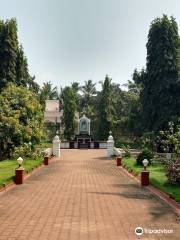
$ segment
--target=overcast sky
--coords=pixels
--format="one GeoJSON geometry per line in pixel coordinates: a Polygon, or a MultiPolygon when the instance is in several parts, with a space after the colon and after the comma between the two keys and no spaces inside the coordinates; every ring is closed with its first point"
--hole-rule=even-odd
{"type": "Polygon", "coordinates": [[[18,29],[19,39],[23,46],[29,63],[29,67],[31,74],[36,76],[36,81],[40,84],[47,81],[51,81],[55,85],[67,85],[74,81],[79,81],[82,85],[85,80],[92,79],[95,83],[104,79],[106,74],[110,75],[114,82],[122,84],[131,78],[132,73],[135,68],[141,69],[145,65],[147,36],[150,24],[153,19],[164,14],[173,15],[180,24],[180,0],[5,0],[1,0],[0,17],[4,19],[15,17],[18,23],[18,29]]]}

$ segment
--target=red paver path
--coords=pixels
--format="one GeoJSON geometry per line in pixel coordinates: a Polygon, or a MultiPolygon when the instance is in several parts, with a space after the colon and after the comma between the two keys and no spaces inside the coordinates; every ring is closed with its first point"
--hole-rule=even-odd
{"type": "Polygon", "coordinates": [[[53,240],[98,240],[132,240],[137,238],[133,230],[138,226],[155,229],[171,229],[175,232],[172,234],[144,234],[141,239],[179,239],[180,233],[179,231],[178,216],[174,214],[171,208],[152,195],[149,191],[141,187],[131,178],[124,173],[121,168],[117,167],[114,161],[106,159],[106,150],[63,150],[61,159],[53,162],[49,166],[45,167],[28,178],[23,185],[17,187],[3,195],[0,196],[0,239],[7,239],[44,240],[48,239],[53,240]]]}

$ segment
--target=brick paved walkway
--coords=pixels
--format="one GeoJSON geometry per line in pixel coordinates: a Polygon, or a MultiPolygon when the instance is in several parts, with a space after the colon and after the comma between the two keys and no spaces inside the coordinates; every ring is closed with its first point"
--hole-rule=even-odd
{"type": "Polygon", "coordinates": [[[0,196],[0,240],[5,239],[44,240],[48,239],[53,240],[119,240],[130,240],[137,239],[134,233],[135,227],[140,226],[147,228],[160,229],[173,229],[174,233],[164,235],[146,234],[140,239],[179,239],[178,218],[173,212],[171,208],[157,199],[149,192],[143,188],[139,187],[137,183],[126,175],[119,167],[116,167],[115,162],[104,157],[106,154],[106,150],[63,150],[61,159],[54,162],[34,174],[26,180],[24,184],[0,196]]]}

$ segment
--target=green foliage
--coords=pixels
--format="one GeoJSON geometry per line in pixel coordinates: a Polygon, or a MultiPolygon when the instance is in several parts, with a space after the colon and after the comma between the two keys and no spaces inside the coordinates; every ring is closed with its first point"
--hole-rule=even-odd
{"type": "Polygon", "coordinates": [[[128,109],[127,108],[126,97],[126,93],[122,91],[119,84],[111,83],[110,81],[109,92],[109,114],[109,118],[112,119],[110,125],[111,130],[113,131],[113,135],[116,141],[124,131],[122,130],[126,130],[127,124],[126,119],[127,121],[127,113],[128,109]]]}
{"type": "Polygon", "coordinates": [[[172,185],[179,185],[180,187],[180,160],[177,160],[177,161],[171,164],[167,167],[166,175],[168,179],[168,182],[172,185]]]}
{"type": "Polygon", "coordinates": [[[23,143],[23,144],[19,146],[14,148],[14,151],[12,157],[16,159],[20,156],[27,157],[31,157],[32,153],[31,143],[23,143]]]}
{"type": "Polygon", "coordinates": [[[126,128],[127,133],[130,133],[136,136],[140,136],[142,133],[142,106],[140,102],[139,95],[131,92],[131,91],[127,93],[127,102],[128,106],[127,117],[127,126],[126,124],[127,130],[126,128]]]}
{"type": "Polygon", "coordinates": [[[98,100],[96,88],[96,84],[91,80],[87,80],[89,81],[85,81],[84,85],[79,87],[80,93],[79,95],[78,93],[78,111],[80,112],[80,116],[84,114],[89,118],[91,119],[91,132],[95,137],[97,134],[97,119],[98,109],[97,104],[98,100]]]}
{"type": "Polygon", "coordinates": [[[2,21],[0,21],[0,91],[5,87],[7,83],[16,81],[16,69],[17,59],[18,45],[17,28],[17,24],[15,19],[10,19],[12,20],[7,20],[6,22],[2,21]]]}
{"type": "Polygon", "coordinates": [[[31,77],[29,73],[27,59],[24,54],[23,47],[19,45],[17,33],[17,24],[16,19],[12,19],[4,22],[5,21],[0,21],[0,91],[2,91],[4,87],[5,88],[8,83],[14,83],[18,85],[18,86],[22,86],[26,87],[32,91],[38,94],[39,88],[38,84],[34,81],[35,77],[31,77]]]}
{"type": "Polygon", "coordinates": [[[136,68],[134,71],[132,76],[132,80],[128,80],[128,83],[127,84],[123,84],[127,87],[128,87],[128,91],[131,93],[133,93],[139,96],[140,92],[141,91],[146,78],[146,72],[144,68],[140,71],[139,72],[136,68]]]}
{"type": "Polygon", "coordinates": [[[178,76],[180,80],[180,39],[179,37],[179,41],[178,54],[178,76]]]}
{"type": "Polygon", "coordinates": [[[143,165],[142,161],[145,159],[146,159],[150,162],[148,164],[150,165],[152,160],[154,157],[154,156],[153,152],[149,151],[148,149],[144,149],[137,157],[136,161],[137,165],[143,165]]]}
{"type": "MultiPolygon", "coordinates": [[[[148,169],[150,172],[150,183],[154,186],[167,193],[167,194],[171,194],[171,196],[175,198],[176,201],[180,202],[180,194],[179,187],[178,185],[174,186],[168,183],[168,179],[167,179],[165,166],[161,164],[153,164],[149,166],[148,169]]],[[[123,165],[125,165],[128,169],[133,171],[135,174],[140,175],[140,174],[142,170],[142,166],[136,164],[136,160],[133,158],[124,158],[123,161],[123,165]]]]}
{"type": "Polygon", "coordinates": [[[116,97],[114,98],[119,98],[119,102],[122,102],[116,106],[120,108],[118,109],[121,109],[121,113],[117,111],[116,115],[119,119],[115,122],[119,123],[119,129],[123,134],[127,134],[131,136],[136,136],[138,137],[142,135],[143,131],[142,123],[143,119],[142,114],[142,105],[140,99],[140,92],[142,91],[143,85],[146,75],[146,73],[144,69],[143,69],[139,72],[135,69],[132,77],[132,81],[128,80],[128,83],[124,85],[129,88],[127,92],[120,91],[123,93],[114,95],[116,97]]]}
{"type": "Polygon", "coordinates": [[[42,105],[44,109],[45,107],[45,101],[48,100],[58,99],[58,96],[57,87],[54,87],[53,89],[52,83],[48,82],[44,83],[43,82],[43,86],[40,92],[40,102],[42,105]]]}
{"type": "Polygon", "coordinates": [[[144,81],[143,79],[143,88],[141,94],[141,101],[143,106],[144,128],[147,130],[152,131],[152,130],[156,131],[166,129],[168,122],[180,115],[180,110],[179,106],[180,102],[180,97],[179,93],[180,89],[180,83],[178,80],[178,64],[177,60],[178,54],[179,40],[177,23],[173,17],[169,18],[165,15],[161,18],[156,18],[151,24],[148,36],[147,51],[147,61],[146,76],[144,81]]]}
{"type": "Polygon", "coordinates": [[[57,132],[60,128],[60,123],[58,122],[54,123],[56,122],[45,122],[45,130],[46,134],[45,136],[47,141],[48,141],[52,142],[52,138],[53,139],[56,134],[57,136],[57,132]]]}
{"type": "Polygon", "coordinates": [[[35,94],[26,89],[22,87],[18,87],[13,84],[9,84],[2,92],[0,96],[0,107],[1,105],[0,112],[0,153],[1,157],[5,155],[11,156],[14,148],[19,146],[23,144],[31,142],[32,146],[40,141],[40,140],[43,135],[43,115],[41,106],[37,100],[35,94]]]}
{"type": "MultiPolygon", "coordinates": [[[[4,184],[8,184],[8,183],[13,181],[15,176],[15,168],[19,167],[18,166],[16,159],[10,159],[12,160],[8,160],[0,161],[0,188],[3,187],[4,184]]],[[[31,171],[35,168],[42,164],[43,162],[43,157],[38,155],[37,155],[30,158],[22,158],[24,159],[23,166],[25,168],[25,172],[27,173],[31,171]]]]}
{"type": "Polygon", "coordinates": [[[142,144],[141,143],[141,139],[136,137],[126,136],[120,135],[122,136],[118,137],[115,141],[115,144],[117,148],[122,148],[128,146],[130,147],[128,148],[134,148],[138,149],[141,148],[142,144]]]}
{"type": "Polygon", "coordinates": [[[71,87],[75,95],[76,103],[78,109],[77,109],[80,113],[82,109],[81,98],[82,100],[82,98],[80,94],[79,93],[79,92],[81,88],[78,82],[72,82],[71,85],[71,87]]]}
{"type": "Polygon", "coordinates": [[[76,124],[75,119],[75,114],[77,106],[76,105],[76,101],[74,93],[72,89],[73,88],[67,87],[63,90],[63,100],[64,104],[63,121],[65,126],[64,135],[67,140],[70,140],[73,135],[74,135],[75,131],[76,124]]]}
{"type": "MultiPolygon", "coordinates": [[[[27,143],[23,143],[23,144],[19,146],[14,148],[14,152],[13,153],[12,158],[16,159],[20,156],[27,157],[25,158],[30,158],[35,160],[39,158],[43,158],[43,149],[39,148],[35,148],[35,146],[32,146],[31,142],[27,143]]],[[[51,144],[52,146],[52,143],[51,144]]]]}
{"type": "Polygon", "coordinates": [[[131,156],[130,148],[129,145],[125,145],[127,146],[122,146],[122,147],[125,152],[124,157],[126,158],[130,158],[131,156]]]}
{"type": "Polygon", "coordinates": [[[145,132],[141,138],[142,146],[143,149],[147,149],[152,152],[156,152],[156,136],[154,132],[147,132],[146,134],[145,132]]]}
{"type": "Polygon", "coordinates": [[[72,82],[71,87],[74,93],[77,94],[80,89],[79,83],[77,82],[72,82]]]}
{"type": "Polygon", "coordinates": [[[86,108],[90,107],[91,103],[91,99],[93,95],[94,96],[96,94],[96,90],[95,86],[96,84],[91,81],[93,80],[87,80],[89,81],[85,81],[85,85],[81,87],[81,90],[83,94],[82,101],[82,109],[85,110],[86,110],[86,108]]]}
{"type": "Polygon", "coordinates": [[[112,91],[111,80],[106,74],[106,77],[103,83],[102,84],[102,90],[100,94],[100,98],[98,108],[98,120],[99,125],[98,130],[98,136],[100,140],[107,140],[107,139],[109,135],[109,131],[112,130],[113,124],[113,111],[114,111],[112,103],[112,91]]]}
{"type": "Polygon", "coordinates": [[[112,92],[113,120],[113,131],[115,139],[117,139],[123,135],[129,135],[130,137],[135,136],[141,136],[142,132],[142,107],[139,94],[141,89],[140,84],[136,84],[134,79],[133,81],[128,81],[128,84],[125,84],[126,87],[128,87],[128,91],[123,91],[118,84],[112,84],[112,92]]]}
{"type": "Polygon", "coordinates": [[[35,76],[31,77],[33,76],[29,76],[28,83],[28,89],[36,94],[39,94],[40,87],[35,81],[35,76]]]}
{"type": "Polygon", "coordinates": [[[169,18],[165,15],[161,18],[156,18],[152,23],[149,30],[147,46],[147,58],[146,69],[142,69],[139,73],[136,68],[131,79],[134,81],[128,81],[128,94],[133,94],[134,99],[128,104],[129,108],[129,111],[126,117],[121,118],[121,122],[123,121],[125,128],[128,132],[136,135],[140,135],[144,132],[150,132],[152,131],[157,132],[166,129],[169,121],[177,121],[177,119],[180,114],[180,97],[179,93],[180,89],[180,82],[178,79],[178,71],[180,71],[180,40],[179,40],[177,23],[173,17],[169,18]]]}
{"type": "Polygon", "coordinates": [[[160,131],[159,134],[159,142],[160,142],[162,147],[165,152],[169,152],[173,153],[173,159],[176,160],[176,159],[180,154],[180,127],[179,125],[175,125],[173,122],[169,122],[168,125],[168,129],[164,131],[160,131]]]}
{"type": "Polygon", "coordinates": [[[16,84],[19,86],[27,87],[28,85],[29,77],[30,79],[29,73],[27,59],[24,55],[24,53],[22,45],[20,45],[20,47],[18,49],[17,54],[16,71],[16,84]]]}

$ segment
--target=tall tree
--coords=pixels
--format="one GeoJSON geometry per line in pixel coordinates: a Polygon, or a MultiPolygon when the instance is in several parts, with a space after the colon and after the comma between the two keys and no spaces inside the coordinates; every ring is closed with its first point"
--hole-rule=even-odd
{"type": "Polygon", "coordinates": [[[177,23],[173,17],[169,18],[165,15],[161,18],[156,18],[151,24],[148,36],[147,49],[147,62],[146,77],[144,82],[144,86],[141,95],[141,99],[143,107],[143,112],[145,129],[150,131],[152,130],[156,131],[162,129],[166,127],[168,122],[180,114],[180,96],[178,92],[179,87],[178,76],[178,66],[177,62],[179,41],[177,23]]]}
{"type": "Polygon", "coordinates": [[[80,89],[79,83],[77,82],[72,82],[71,87],[74,93],[77,94],[78,94],[78,92],[80,89]]]}
{"type": "Polygon", "coordinates": [[[77,106],[76,105],[76,101],[74,93],[71,87],[66,87],[63,91],[63,100],[64,106],[63,104],[64,109],[63,116],[63,122],[65,127],[64,134],[64,135],[67,140],[70,140],[73,135],[74,135],[76,126],[75,118],[75,114],[77,106]]]}
{"type": "Polygon", "coordinates": [[[179,41],[178,54],[178,76],[180,80],[180,39],[179,37],[179,41]]]}
{"type": "Polygon", "coordinates": [[[40,93],[40,101],[43,106],[45,106],[45,100],[51,100],[56,99],[58,98],[57,87],[54,87],[53,89],[52,83],[48,82],[44,83],[43,82],[43,86],[40,93]]]}
{"type": "Polygon", "coordinates": [[[96,93],[96,89],[95,87],[96,83],[93,83],[92,80],[87,80],[89,81],[85,81],[85,85],[81,87],[81,91],[83,92],[83,102],[82,100],[83,108],[85,108],[86,109],[90,103],[91,97],[95,95],[96,93]]]}
{"type": "Polygon", "coordinates": [[[74,93],[76,101],[76,106],[77,104],[78,111],[81,111],[80,104],[81,99],[81,95],[79,94],[79,90],[82,88],[80,87],[78,82],[72,82],[71,85],[71,87],[74,93]]]}
{"type": "Polygon", "coordinates": [[[27,59],[24,55],[24,53],[22,45],[20,45],[17,52],[17,56],[16,71],[16,84],[19,86],[27,87],[29,80],[30,77],[29,74],[27,59]]]}
{"type": "Polygon", "coordinates": [[[5,87],[7,83],[16,81],[16,68],[17,58],[18,46],[17,27],[16,19],[12,19],[10,20],[5,21],[7,22],[1,21],[0,22],[0,90],[1,90],[5,87]]]}
{"type": "Polygon", "coordinates": [[[28,89],[33,92],[37,94],[39,93],[40,87],[36,81],[35,80],[35,76],[29,76],[28,81],[28,89]]]}
{"type": "Polygon", "coordinates": [[[112,92],[111,79],[110,79],[107,74],[104,81],[102,84],[102,90],[100,94],[100,98],[98,108],[98,113],[99,111],[98,117],[99,123],[98,132],[98,136],[100,140],[107,140],[109,133],[110,130],[112,130],[114,118],[113,120],[113,113],[112,96],[112,92]]]}
{"type": "Polygon", "coordinates": [[[13,19],[5,21],[0,21],[0,91],[9,83],[11,82],[16,84],[17,86],[21,86],[26,87],[30,90],[38,94],[39,88],[38,84],[35,81],[35,77],[31,77],[29,73],[28,66],[28,62],[26,57],[24,53],[22,45],[19,46],[17,32],[17,26],[16,19],[13,19]]]}
{"type": "Polygon", "coordinates": [[[143,88],[145,79],[146,79],[146,72],[144,68],[140,71],[139,72],[136,68],[132,76],[132,81],[128,81],[128,92],[124,93],[125,97],[124,101],[126,102],[127,123],[126,128],[125,128],[127,133],[134,136],[140,136],[142,133],[142,126],[143,122],[142,117],[142,105],[140,99],[140,94],[143,88]]]}

